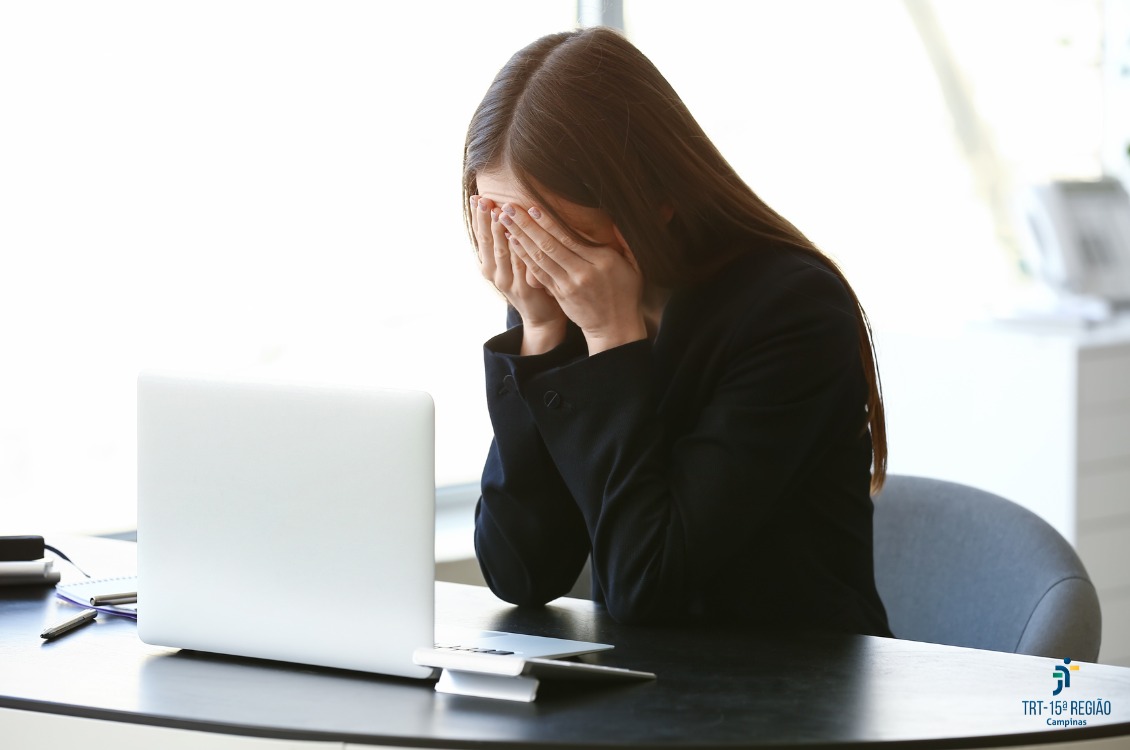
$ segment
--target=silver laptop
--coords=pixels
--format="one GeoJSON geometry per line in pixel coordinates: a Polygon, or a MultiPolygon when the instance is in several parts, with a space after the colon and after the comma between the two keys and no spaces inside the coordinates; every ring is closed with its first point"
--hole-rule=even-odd
{"type": "Polygon", "coordinates": [[[413,651],[434,643],[534,657],[568,656],[612,647],[602,644],[436,626],[434,619],[434,405],[424,392],[223,380],[145,373],[138,380],[138,634],[149,644],[422,678],[432,676],[433,669],[413,664],[413,651]]]}

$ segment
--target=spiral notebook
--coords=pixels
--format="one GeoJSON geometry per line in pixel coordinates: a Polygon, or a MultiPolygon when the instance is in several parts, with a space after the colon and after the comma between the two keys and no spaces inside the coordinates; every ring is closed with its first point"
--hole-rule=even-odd
{"type": "Polygon", "coordinates": [[[137,576],[123,576],[117,577],[83,580],[76,582],[56,585],[56,597],[81,607],[95,609],[103,613],[137,619],[137,604],[105,605],[92,606],[91,599],[97,596],[137,592],[137,576]]]}

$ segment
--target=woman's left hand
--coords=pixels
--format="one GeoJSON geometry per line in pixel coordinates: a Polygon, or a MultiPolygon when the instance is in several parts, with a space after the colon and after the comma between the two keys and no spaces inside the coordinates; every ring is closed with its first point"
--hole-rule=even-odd
{"type": "Polygon", "coordinates": [[[586,339],[590,355],[648,337],[642,309],[643,279],[636,261],[618,229],[613,227],[619,246],[587,246],[577,242],[559,227],[553,219],[535,207],[525,211],[513,204],[505,204],[500,219],[509,232],[511,249],[523,260],[534,277],[556,300],[568,318],[579,326],[586,339]]]}

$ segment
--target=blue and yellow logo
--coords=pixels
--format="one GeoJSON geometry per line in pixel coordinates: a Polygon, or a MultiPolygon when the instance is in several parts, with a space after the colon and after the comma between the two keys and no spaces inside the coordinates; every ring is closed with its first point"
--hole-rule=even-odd
{"type": "Polygon", "coordinates": [[[1052,694],[1053,696],[1057,696],[1066,688],[1070,688],[1070,677],[1072,671],[1077,671],[1081,668],[1076,664],[1071,664],[1071,659],[1068,658],[1063,660],[1063,665],[1057,664],[1053,671],[1053,676],[1057,681],[1056,687],[1052,694]]]}

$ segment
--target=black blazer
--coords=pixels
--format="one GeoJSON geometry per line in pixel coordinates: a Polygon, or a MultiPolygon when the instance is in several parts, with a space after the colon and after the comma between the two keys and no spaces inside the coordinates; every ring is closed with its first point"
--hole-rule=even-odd
{"type": "Polygon", "coordinates": [[[671,296],[654,341],[639,341],[588,357],[582,334],[573,325],[563,345],[543,355],[519,357],[522,329],[515,326],[485,345],[487,401],[495,435],[485,467],[476,518],[475,547],[487,583],[499,598],[518,604],[540,604],[568,592],[591,552],[594,595],[618,621],[735,620],[766,627],[809,627],[889,636],[885,611],[874,586],[869,472],[871,453],[865,410],[867,391],[859,354],[859,336],[852,300],[837,277],[819,261],[792,249],[758,249],[744,255],[707,283],[671,296]]]}

